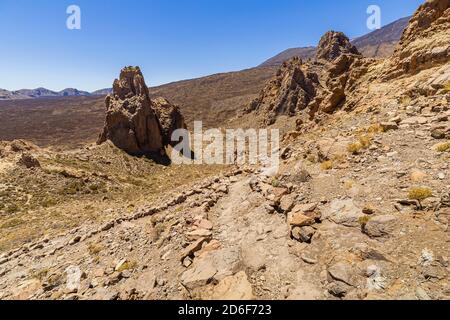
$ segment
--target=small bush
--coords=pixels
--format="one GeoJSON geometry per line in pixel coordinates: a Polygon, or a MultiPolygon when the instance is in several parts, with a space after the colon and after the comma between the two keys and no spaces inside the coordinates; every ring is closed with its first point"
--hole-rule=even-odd
{"type": "Polygon", "coordinates": [[[450,82],[448,82],[445,86],[444,88],[446,91],[450,91],[450,82]]]}
{"type": "Polygon", "coordinates": [[[406,106],[410,104],[412,100],[411,97],[407,96],[402,96],[400,99],[400,101],[401,105],[406,106]]]}
{"type": "Polygon", "coordinates": [[[90,255],[96,255],[100,253],[103,249],[103,247],[101,245],[93,243],[90,243],[88,247],[88,248],[90,255]]]}
{"type": "Polygon", "coordinates": [[[330,161],[324,161],[321,165],[321,169],[325,171],[327,170],[331,170],[333,167],[333,161],[329,160],[330,161]]]}
{"type": "Polygon", "coordinates": [[[436,149],[439,152],[447,152],[445,151],[450,150],[450,142],[446,142],[446,143],[439,144],[436,149]]]}
{"type": "Polygon", "coordinates": [[[422,200],[424,200],[432,196],[432,190],[428,188],[422,187],[415,187],[417,188],[413,188],[409,191],[408,198],[411,200],[418,200],[419,202],[422,200]]]}
{"type": "Polygon", "coordinates": [[[381,124],[377,123],[378,124],[374,124],[368,127],[367,131],[370,135],[371,134],[383,133],[384,131],[383,126],[382,128],[381,124]]]}
{"type": "Polygon", "coordinates": [[[279,180],[275,179],[273,179],[271,183],[272,186],[276,188],[280,187],[281,184],[279,180]]]}
{"type": "Polygon", "coordinates": [[[372,139],[373,139],[371,135],[362,135],[358,137],[358,138],[359,143],[361,144],[363,148],[369,148],[372,143],[372,139]]]}
{"type": "Polygon", "coordinates": [[[136,268],[137,264],[137,262],[135,261],[127,261],[116,271],[121,272],[122,272],[126,270],[132,270],[136,268]]]}
{"type": "Polygon", "coordinates": [[[371,219],[371,217],[369,216],[363,216],[359,218],[358,221],[360,224],[363,229],[371,219]]]}
{"type": "Polygon", "coordinates": [[[353,154],[355,155],[359,153],[363,148],[363,147],[360,142],[356,142],[354,143],[350,143],[347,148],[348,152],[353,154]]]}

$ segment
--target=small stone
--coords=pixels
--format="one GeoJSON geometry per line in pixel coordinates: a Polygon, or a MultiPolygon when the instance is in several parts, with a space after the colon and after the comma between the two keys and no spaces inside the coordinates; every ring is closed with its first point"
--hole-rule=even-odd
{"type": "Polygon", "coordinates": [[[431,136],[435,139],[444,139],[446,136],[445,132],[442,130],[438,129],[434,129],[433,131],[432,129],[431,136]]]}
{"type": "Polygon", "coordinates": [[[430,296],[429,296],[423,288],[419,287],[416,290],[416,295],[419,300],[431,300],[430,296]]]}
{"type": "Polygon", "coordinates": [[[242,271],[233,276],[227,277],[220,281],[218,285],[214,287],[212,295],[213,300],[223,300],[227,301],[232,300],[250,300],[254,299],[253,290],[251,284],[248,280],[247,276],[245,272],[242,271]]]}
{"type": "Polygon", "coordinates": [[[187,233],[186,234],[187,238],[191,240],[206,239],[210,239],[212,235],[212,231],[210,230],[205,229],[201,228],[199,228],[187,233]]]}
{"type": "Polygon", "coordinates": [[[372,205],[367,205],[363,208],[362,212],[367,215],[373,215],[375,212],[375,210],[372,205]]]}
{"type": "Polygon", "coordinates": [[[310,226],[314,224],[315,222],[315,220],[314,219],[303,214],[299,212],[294,212],[296,213],[290,213],[288,216],[288,224],[293,227],[297,227],[310,226]]]}
{"type": "Polygon", "coordinates": [[[204,243],[207,242],[207,238],[201,238],[192,243],[187,247],[183,250],[180,256],[180,261],[184,261],[186,257],[188,257],[194,255],[194,253],[202,249],[204,243]]]}
{"type": "Polygon", "coordinates": [[[108,292],[104,295],[103,300],[106,301],[110,301],[117,300],[119,297],[119,293],[114,291],[110,292],[108,292]]]}
{"type": "Polygon", "coordinates": [[[70,239],[69,245],[73,245],[79,242],[80,242],[81,238],[81,236],[78,236],[74,237],[71,241],[70,239]]]}
{"type": "Polygon", "coordinates": [[[392,130],[398,130],[398,124],[395,122],[384,122],[380,124],[384,132],[386,132],[392,130]]]}
{"type": "Polygon", "coordinates": [[[196,226],[202,229],[211,230],[213,229],[213,224],[209,220],[203,219],[195,223],[196,226]]]}
{"type": "Polygon", "coordinates": [[[187,256],[188,257],[185,257],[182,263],[183,263],[183,266],[187,268],[192,265],[193,262],[191,258],[187,256]]]}
{"type": "Polygon", "coordinates": [[[351,286],[354,286],[354,282],[352,278],[352,273],[353,273],[351,265],[348,264],[343,262],[339,262],[335,264],[328,268],[328,273],[331,277],[333,279],[344,283],[351,286]]]}
{"type": "Polygon", "coordinates": [[[295,227],[292,231],[292,236],[297,240],[301,242],[310,242],[316,231],[315,230],[315,229],[309,226],[304,226],[306,227],[295,227]]]}
{"type": "Polygon", "coordinates": [[[80,286],[81,280],[85,275],[78,266],[69,266],[65,271],[67,276],[66,285],[66,291],[64,291],[68,294],[71,293],[75,293],[79,290],[80,286]]]}
{"type": "Polygon", "coordinates": [[[296,195],[292,194],[288,194],[288,195],[283,196],[280,202],[280,204],[279,206],[281,210],[286,213],[290,211],[294,207],[296,195]]]}
{"type": "Polygon", "coordinates": [[[303,254],[302,253],[301,258],[305,263],[311,264],[313,265],[318,263],[317,259],[312,258],[306,255],[307,254],[303,254]]]}
{"type": "Polygon", "coordinates": [[[183,285],[187,288],[191,290],[198,287],[204,286],[211,282],[213,278],[216,274],[218,270],[217,269],[210,260],[203,260],[197,262],[191,266],[191,268],[186,271],[182,274],[180,279],[183,285]]]}

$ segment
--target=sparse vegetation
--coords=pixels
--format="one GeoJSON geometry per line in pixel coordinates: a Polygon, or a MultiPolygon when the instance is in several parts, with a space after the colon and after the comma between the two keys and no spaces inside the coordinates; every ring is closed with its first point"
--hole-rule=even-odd
{"type": "Polygon", "coordinates": [[[431,189],[430,188],[422,187],[416,187],[409,190],[408,197],[411,200],[417,200],[419,203],[420,208],[422,208],[422,201],[428,198],[432,197],[433,193],[431,189]]]}
{"type": "Polygon", "coordinates": [[[450,82],[448,82],[445,86],[444,88],[447,92],[450,91],[450,82]]]}
{"type": "Polygon", "coordinates": [[[358,221],[362,228],[366,228],[365,227],[367,224],[371,219],[371,217],[366,215],[367,216],[363,216],[358,219],[358,221]]]}
{"type": "Polygon", "coordinates": [[[333,164],[334,164],[332,160],[327,160],[329,161],[325,161],[321,163],[321,169],[325,171],[333,169],[333,164]]]}
{"type": "Polygon", "coordinates": [[[410,105],[412,100],[411,97],[407,96],[408,95],[403,95],[399,100],[399,101],[402,106],[406,106],[410,105]]]}
{"type": "Polygon", "coordinates": [[[279,180],[275,178],[274,178],[271,183],[272,186],[276,188],[280,187],[281,184],[279,180]]]}
{"type": "Polygon", "coordinates": [[[367,128],[367,132],[372,135],[378,134],[379,133],[383,133],[384,131],[383,127],[378,123],[374,124],[373,124],[367,128]]]}
{"type": "Polygon", "coordinates": [[[122,272],[128,270],[132,270],[136,268],[137,266],[137,262],[135,261],[125,261],[127,262],[123,263],[117,271],[120,272],[122,272]]]}
{"type": "Polygon", "coordinates": [[[88,248],[90,255],[94,256],[99,254],[103,249],[103,246],[99,244],[95,243],[90,243],[88,247],[88,248]]]}
{"type": "Polygon", "coordinates": [[[348,152],[353,154],[355,155],[359,154],[363,147],[360,142],[356,142],[354,143],[350,143],[347,148],[348,152]]]}
{"type": "Polygon", "coordinates": [[[449,150],[450,150],[450,141],[448,142],[447,142],[440,144],[436,147],[436,150],[439,152],[445,152],[449,150]]]}

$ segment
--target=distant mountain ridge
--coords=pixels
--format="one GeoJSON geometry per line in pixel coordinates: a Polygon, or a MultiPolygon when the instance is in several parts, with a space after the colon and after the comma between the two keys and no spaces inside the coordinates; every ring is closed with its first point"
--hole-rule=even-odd
{"type": "MultiPolygon", "coordinates": [[[[392,54],[405,29],[406,28],[411,17],[406,17],[395,21],[385,26],[366,35],[354,39],[350,42],[357,47],[362,54],[368,57],[386,57],[392,54]]],[[[294,48],[288,49],[267,60],[260,65],[265,67],[272,66],[279,66],[284,62],[296,56],[304,59],[308,59],[314,57],[316,51],[316,47],[301,47],[299,48],[294,48]]]]}
{"type": "Polygon", "coordinates": [[[105,89],[99,90],[92,92],[82,91],[75,88],[67,88],[60,91],[54,91],[44,88],[40,87],[35,89],[24,89],[13,91],[9,91],[4,89],[0,89],[0,100],[9,100],[30,99],[41,98],[64,97],[94,96],[103,95],[108,94],[111,89],[105,89]]]}

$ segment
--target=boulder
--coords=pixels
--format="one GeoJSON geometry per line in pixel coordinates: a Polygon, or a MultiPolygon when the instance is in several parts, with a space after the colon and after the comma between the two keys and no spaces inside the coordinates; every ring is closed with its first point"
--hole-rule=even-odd
{"type": "Polygon", "coordinates": [[[288,224],[292,227],[299,227],[310,226],[314,224],[315,222],[314,218],[309,217],[305,215],[300,212],[292,212],[288,214],[288,224]]]}
{"type": "Polygon", "coordinates": [[[292,230],[292,237],[297,240],[301,242],[305,242],[309,243],[314,235],[316,231],[315,229],[309,226],[304,226],[306,227],[294,227],[292,230]]]}
{"type": "Polygon", "coordinates": [[[218,285],[214,287],[213,292],[211,298],[213,300],[251,300],[255,299],[252,287],[245,273],[241,271],[235,275],[227,277],[220,281],[218,285]]]}
{"type": "Polygon", "coordinates": [[[174,130],[186,128],[183,117],[178,107],[171,104],[166,100],[162,98],[151,100],[148,89],[143,76],[139,67],[127,67],[121,70],[119,79],[115,80],[113,86],[113,92],[105,98],[106,110],[106,119],[104,129],[98,140],[98,144],[104,143],[108,140],[119,148],[132,155],[140,156],[144,155],[152,157],[156,159],[165,155],[164,147],[171,144],[171,136],[174,130]]]}
{"type": "Polygon", "coordinates": [[[374,217],[367,222],[364,226],[364,232],[372,238],[377,238],[387,236],[391,234],[395,227],[397,219],[394,215],[383,215],[374,217]]]}
{"type": "Polygon", "coordinates": [[[339,199],[334,199],[322,212],[322,219],[327,219],[337,224],[340,224],[349,227],[360,227],[360,220],[364,215],[361,209],[357,207],[354,203],[352,199],[347,199],[343,200],[339,199]]]}
{"type": "Polygon", "coordinates": [[[183,285],[187,288],[191,290],[209,284],[217,273],[218,271],[211,260],[207,259],[202,259],[197,261],[187,270],[183,273],[180,280],[183,285]]]}

